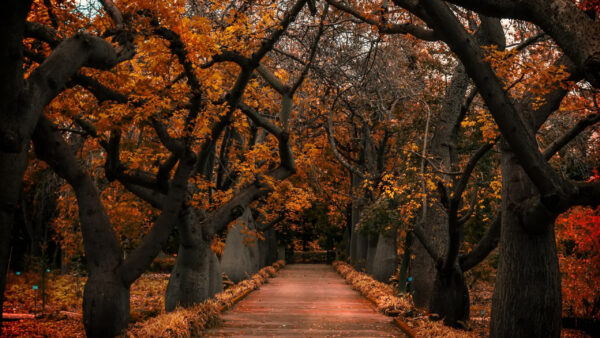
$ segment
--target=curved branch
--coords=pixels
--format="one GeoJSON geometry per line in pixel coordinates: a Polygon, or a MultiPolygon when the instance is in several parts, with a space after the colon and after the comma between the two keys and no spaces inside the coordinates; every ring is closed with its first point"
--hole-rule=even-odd
{"type": "Polygon", "coordinates": [[[328,136],[329,142],[335,157],[342,165],[352,173],[356,175],[361,179],[365,178],[364,174],[357,168],[346,161],[342,155],[340,154],[333,136],[332,114],[331,113],[325,125],[326,132],[328,136]]]}
{"type": "Polygon", "coordinates": [[[583,119],[579,121],[569,130],[563,135],[559,138],[552,142],[543,152],[544,158],[549,159],[555,154],[584,130],[589,126],[593,125],[600,122],[600,114],[596,113],[587,116],[583,119]]]}
{"type": "Polygon", "coordinates": [[[543,200],[550,208],[564,203],[573,192],[574,187],[559,176],[546,161],[538,150],[536,141],[513,104],[504,91],[502,85],[489,65],[483,61],[483,53],[474,39],[468,34],[449,8],[443,2],[436,0],[422,0],[421,4],[425,7],[432,18],[432,22],[438,30],[443,31],[444,40],[459,57],[473,80],[477,85],[502,134],[519,159],[523,168],[543,196],[543,200]]]}
{"type": "Polygon", "coordinates": [[[376,26],[381,33],[388,34],[410,34],[420,39],[427,41],[438,41],[439,38],[435,31],[412,24],[407,23],[405,24],[391,24],[367,17],[356,10],[340,2],[333,0],[327,0],[328,3],[340,10],[345,12],[366,23],[376,26]]]}
{"type": "Polygon", "coordinates": [[[474,267],[484,260],[498,245],[501,227],[501,213],[498,211],[494,220],[482,238],[474,249],[468,253],[459,257],[459,263],[463,272],[467,271],[474,267]]]}

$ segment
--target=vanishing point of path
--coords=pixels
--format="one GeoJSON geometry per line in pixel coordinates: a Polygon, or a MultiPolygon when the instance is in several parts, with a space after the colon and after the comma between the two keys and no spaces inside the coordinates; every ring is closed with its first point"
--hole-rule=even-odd
{"type": "Polygon", "coordinates": [[[204,336],[279,337],[291,336],[314,337],[403,337],[402,332],[393,324],[392,319],[375,311],[372,304],[349,286],[333,269],[330,265],[318,264],[292,264],[282,269],[276,277],[271,279],[258,290],[253,292],[230,310],[223,314],[223,326],[205,331],[204,336]]]}

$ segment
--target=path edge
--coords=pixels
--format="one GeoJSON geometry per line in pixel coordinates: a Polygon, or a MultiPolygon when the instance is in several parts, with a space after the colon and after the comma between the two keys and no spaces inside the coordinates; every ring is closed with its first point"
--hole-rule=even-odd
{"type": "MultiPolygon", "coordinates": [[[[380,310],[381,306],[381,302],[370,294],[365,293],[363,289],[357,288],[352,282],[351,277],[349,272],[345,274],[341,271],[345,268],[349,268],[356,273],[360,273],[351,266],[345,262],[337,261],[332,264],[334,270],[349,284],[356,290],[365,298],[375,305],[376,309],[381,313],[385,315],[393,318],[393,323],[405,334],[410,338],[415,338],[416,336],[415,332],[413,331],[407,323],[402,320],[402,314],[398,313],[392,313],[380,310]]],[[[361,278],[368,280],[373,283],[377,282],[370,276],[361,272],[361,278]]],[[[394,297],[396,296],[390,295],[383,295],[389,297],[394,297]]]]}

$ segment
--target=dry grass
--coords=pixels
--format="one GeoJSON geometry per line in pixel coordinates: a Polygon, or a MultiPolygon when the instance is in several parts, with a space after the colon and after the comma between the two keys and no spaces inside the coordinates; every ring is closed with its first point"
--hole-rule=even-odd
{"type": "Polygon", "coordinates": [[[335,270],[346,279],[351,286],[377,305],[378,310],[387,315],[392,316],[396,316],[404,313],[413,308],[412,301],[410,295],[397,296],[395,291],[390,285],[375,280],[370,276],[364,273],[356,271],[352,266],[344,262],[338,261],[333,263],[335,270]]]}
{"type": "Polygon", "coordinates": [[[175,337],[179,338],[200,336],[204,329],[212,327],[220,322],[219,314],[233,305],[250,292],[257,289],[262,285],[267,282],[268,278],[273,277],[279,269],[285,265],[285,261],[278,261],[271,266],[263,268],[249,279],[240,282],[220,293],[202,303],[189,308],[179,308],[172,312],[159,315],[144,322],[136,324],[129,329],[126,335],[128,337],[175,337]]]}
{"type": "Polygon", "coordinates": [[[401,320],[407,323],[417,337],[479,337],[485,334],[479,330],[475,331],[465,331],[448,327],[444,325],[441,321],[434,321],[429,318],[429,314],[422,310],[415,307],[410,296],[411,295],[397,295],[397,292],[389,285],[375,280],[370,276],[364,273],[356,271],[352,266],[344,262],[336,261],[333,264],[335,270],[346,279],[349,284],[377,306],[378,310],[387,315],[392,316],[402,316],[401,320]]]}

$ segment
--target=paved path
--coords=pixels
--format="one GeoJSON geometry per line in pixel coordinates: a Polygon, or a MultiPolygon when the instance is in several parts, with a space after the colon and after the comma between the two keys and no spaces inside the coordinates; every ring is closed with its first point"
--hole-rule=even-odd
{"type": "Polygon", "coordinates": [[[278,276],[272,279],[224,314],[222,327],[206,331],[204,336],[282,337],[291,336],[314,337],[403,337],[401,331],[392,323],[392,319],[376,312],[370,302],[362,297],[345,282],[329,265],[313,264],[286,265],[280,272],[278,276]]]}

